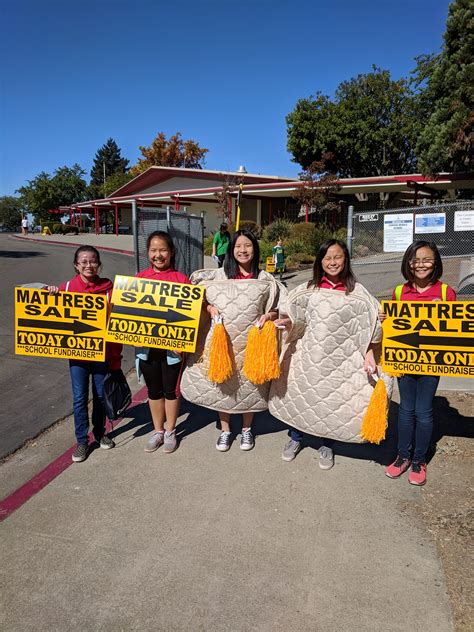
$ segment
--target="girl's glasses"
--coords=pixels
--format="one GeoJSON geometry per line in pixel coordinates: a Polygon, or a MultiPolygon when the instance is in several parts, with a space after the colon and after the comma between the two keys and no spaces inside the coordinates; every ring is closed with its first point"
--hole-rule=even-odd
{"type": "Polygon", "coordinates": [[[430,259],[415,259],[410,261],[410,264],[415,267],[416,266],[423,265],[430,266],[434,264],[434,260],[430,259]]]}
{"type": "Polygon", "coordinates": [[[80,261],[75,264],[81,267],[98,267],[99,265],[100,264],[96,261],[80,261]]]}

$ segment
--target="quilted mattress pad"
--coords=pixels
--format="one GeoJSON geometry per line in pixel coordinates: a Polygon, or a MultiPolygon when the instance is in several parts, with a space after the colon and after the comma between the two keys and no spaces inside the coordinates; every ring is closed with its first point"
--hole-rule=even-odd
{"type": "MultiPolygon", "coordinates": [[[[340,291],[321,289],[307,289],[305,285],[297,288],[288,294],[287,311],[293,326],[287,336],[280,358],[282,371],[279,379],[272,382],[268,409],[274,416],[301,431],[321,437],[326,437],[346,442],[364,443],[360,433],[361,425],[375,385],[374,379],[368,377],[363,369],[364,357],[370,343],[376,344],[375,353],[377,359],[381,337],[381,329],[378,319],[379,303],[359,283],[349,296],[340,291]]],[[[378,373],[385,382],[390,396],[392,388],[392,378],[382,374],[379,366],[378,373]]]]}
{"type": "Polygon", "coordinates": [[[241,280],[227,279],[222,269],[196,271],[191,276],[191,282],[203,285],[206,289],[206,301],[217,308],[222,316],[225,328],[229,336],[231,353],[235,370],[230,379],[220,385],[210,381],[207,376],[209,365],[209,348],[214,326],[205,310],[202,315],[199,331],[196,352],[188,357],[181,383],[181,392],[186,399],[192,402],[214,410],[232,413],[255,412],[268,409],[269,382],[256,387],[242,373],[248,332],[262,314],[278,308],[279,301],[287,290],[270,275],[262,270],[257,279],[241,280]]]}

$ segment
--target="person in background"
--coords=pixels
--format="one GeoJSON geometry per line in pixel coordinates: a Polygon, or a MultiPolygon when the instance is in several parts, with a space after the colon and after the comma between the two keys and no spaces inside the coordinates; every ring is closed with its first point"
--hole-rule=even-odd
{"type": "Polygon", "coordinates": [[[272,251],[273,261],[275,265],[275,274],[280,274],[280,280],[282,280],[285,267],[285,256],[282,239],[280,237],[277,242],[272,251]]]}
{"type": "Polygon", "coordinates": [[[212,255],[213,259],[217,260],[218,266],[220,269],[223,265],[224,259],[228,248],[230,243],[231,237],[226,223],[222,223],[218,232],[214,235],[212,249],[212,255]]]}
{"type": "MultiPolygon", "coordinates": [[[[398,423],[398,454],[396,460],[386,468],[386,476],[390,478],[398,478],[411,467],[407,482],[420,487],[426,483],[426,456],[430,444],[433,428],[433,401],[439,382],[439,376],[406,374],[398,377],[400,400],[398,423]]],[[[391,300],[412,301],[456,301],[456,295],[453,289],[440,281],[443,271],[443,265],[438,249],[434,243],[420,240],[411,244],[405,252],[401,266],[401,272],[407,282],[394,288],[391,300]]],[[[385,314],[381,313],[380,320],[385,320],[385,314]]]]}
{"type": "Polygon", "coordinates": [[[22,233],[24,235],[28,235],[28,220],[26,215],[24,215],[21,221],[22,233]]]}

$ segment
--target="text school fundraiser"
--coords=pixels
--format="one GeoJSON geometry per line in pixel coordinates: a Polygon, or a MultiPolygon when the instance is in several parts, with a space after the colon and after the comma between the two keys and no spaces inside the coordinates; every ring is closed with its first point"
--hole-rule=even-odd
{"type": "Polygon", "coordinates": [[[181,352],[191,352],[195,350],[204,289],[198,286],[173,282],[156,281],[151,279],[117,275],[115,278],[112,301],[113,305],[107,328],[107,340],[137,346],[161,348],[181,352]]]}

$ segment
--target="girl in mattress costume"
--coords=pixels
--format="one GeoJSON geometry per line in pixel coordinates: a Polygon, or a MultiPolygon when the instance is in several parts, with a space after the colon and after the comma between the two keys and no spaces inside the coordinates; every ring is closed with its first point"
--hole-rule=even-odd
{"type": "MultiPolygon", "coordinates": [[[[240,444],[241,450],[250,450],[255,446],[251,426],[254,413],[268,409],[269,381],[258,384],[252,383],[245,374],[244,367],[249,331],[266,329],[265,324],[277,318],[279,304],[286,294],[286,289],[267,272],[259,270],[259,245],[254,235],[246,230],[240,230],[235,233],[228,248],[223,268],[196,271],[191,276],[191,281],[205,286],[207,304],[202,317],[196,352],[188,358],[187,365],[182,377],[181,390],[184,397],[194,403],[218,411],[222,430],[217,441],[216,448],[222,452],[229,450],[233,439],[230,429],[230,414],[243,414],[243,425],[240,444]],[[229,365],[229,372],[220,380],[212,376],[211,360],[219,362],[223,359],[212,352],[212,343],[218,328],[223,326],[221,333],[226,336],[229,365]]],[[[278,360],[275,347],[276,365],[278,360]]]]}
{"type": "Polygon", "coordinates": [[[305,433],[324,438],[319,453],[320,469],[330,469],[334,462],[332,447],[333,440],[358,443],[369,441],[379,444],[385,433],[392,380],[377,368],[382,331],[378,316],[380,309],[379,303],[363,286],[356,282],[351,269],[348,249],[344,242],[332,239],[322,244],[316,256],[312,280],[297,287],[289,293],[286,309],[287,316],[276,321],[276,326],[284,326],[288,331],[281,355],[281,376],[272,382],[268,409],[276,417],[292,427],[289,433],[289,440],[283,449],[282,458],[286,461],[292,461],[300,449],[305,433]],[[378,373],[383,381],[374,392],[378,373]]]}

